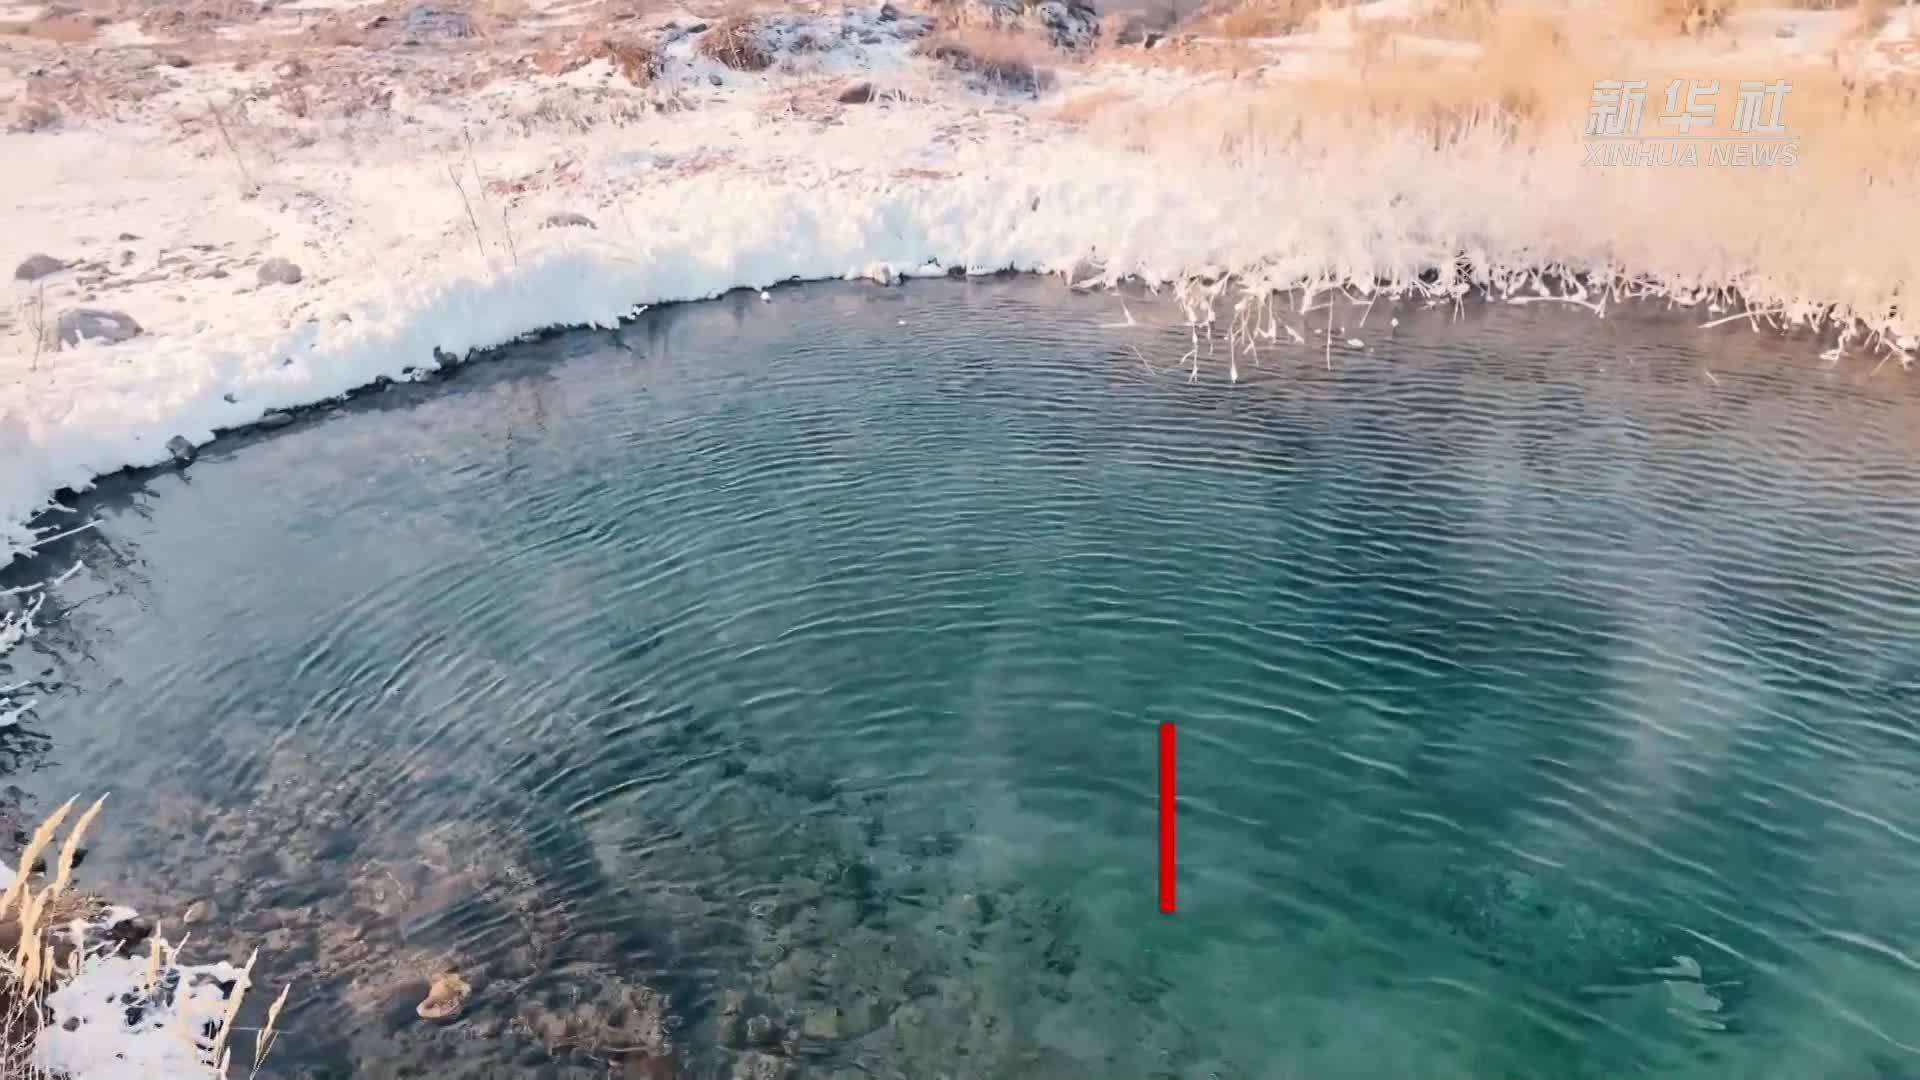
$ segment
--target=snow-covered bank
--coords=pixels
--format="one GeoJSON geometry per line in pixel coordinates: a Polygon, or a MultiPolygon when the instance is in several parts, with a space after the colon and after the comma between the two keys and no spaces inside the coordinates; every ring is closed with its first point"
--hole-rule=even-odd
{"type": "MultiPolygon", "coordinates": [[[[891,14],[828,12],[770,29],[770,50],[811,41],[765,72],[736,72],[695,51],[692,35],[664,32],[657,79],[627,87],[619,52],[486,83],[476,92],[425,93],[413,68],[389,76],[381,106],[324,110],[314,102],[342,89],[308,66],[193,62],[128,102],[124,117],[0,137],[8,169],[5,229],[19,259],[41,251],[71,265],[56,275],[18,284],[0,367],[0,543],[17,556],[42,535],[80,524],[55,515],[30,528],[59,488],[83,488],[105,472],[167,461],[170,449],[386,378],[416,378],[441,362],[549,325],[612,325],[639,307],[792,280],[1020,269],[1169,283],[1199,275],[1254,290],[1387,287],[1449,297],[1470,286],[1535,288],[1541,270],[1653,295],[1742,302],[1777,320],[1832,320],[1911,353],[1920,324],[1905,296],[1920,277],[1920,245],[1888,239],[1914,233],[1915,176],[1780,169],[1730,188],[1725,169],[1583,167],[1579,121],[1522,134],[1490,121],[1443,142],[1390,120],[1332,135],[1262,138],[1229,128],[1258,107],[1310,117],[1306,104],[1273,104],[1291,85],[1286,65],[1231,73],[1114,63],[1061,70],[1058,87],[1037,99],[970,81],[910,51],[918,28],[891,14]],[[38,344],[71,307],[123,311],[143,329],[130,340],[50,351],[38,344]]],[[[1284,345],[1278,305],[1241,327],[1284,345]]],[[[485,50],[448,55],[441,74],[484,70],[485,50]]]]}

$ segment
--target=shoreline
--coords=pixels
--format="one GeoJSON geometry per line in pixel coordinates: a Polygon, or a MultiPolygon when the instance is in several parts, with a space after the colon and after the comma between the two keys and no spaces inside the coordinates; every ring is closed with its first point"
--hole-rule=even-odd
{"type": "MultiPolygon", "coordinates": [[[[435,370],[440,362],[553,327],[611,326],[647,306],[801,281],[1017,271],[1056,274],[1097,288],[1130,279],[1176,290],[1197,329],[1225,331],[1230,345],[1284,347],[1312,333],[1284,294],[1342,292],[1448,301],[1474,292],[1599,307],[1598,291],[1701,305],[1705,321],[1754,309],[1770,321],[1834,332],[1839,355],[1913,358],[1920,319],[1900,309],[1920,256],[1886,254],[1884,270],[1842,281],[1849,258],[1901,213],[1915,175],[1871,176],[1778,236],[1756,240],[1734,216],[1703,222],[1683,211],[1727,204],[1726,170],[1582,169],[1578,127],[1554,122],[1526,132],[1477,112],[1441,143],[1391,119],[1300,110],[1290,136],[1233,128],[1313,73],[1296,70],[1310,45],[1339,49],[1350,25],[1295,35],[1247,71],[1146,66],[1101,56],[1060,71],[1044,93],[988,82],[916,52],[930,23],[884,9],[840,8],[797,13],[765,34],[791,53],[767,71],[734,71],[700,53],[682,15],[653,28],[659,75],[634,85],[602,54],[560,73],[492,76],[479,94],[426,94],[389,72],[385,110],[324,111],[321,59],[155,66],[174,87],[145,89],[124,117],[0,137],[27,196],[7,217],[19,258],[47,254],[64,269],[14,287],[0,374],[0,518],[9,561],[69,527],[52,496],[125,468],[154,466],[268,416],[435,370]],[[49,349],[45,341],[71,309],[124,314],[140,331],[120,343],[49,349]],[[1655,200],[1669,205],[1671,221],[1635,221],[1655,200]],[[1816,225],[1855,219],[1850,235],[1817,235],[1816,225]]],[[[1790,213],[1821,175],[1747,171],[1753,214],[1790,213]]],[[[513,57],[522,46],[502,37],[454,54],[462,69],[513,57]]],[[[433,41],[403,55],[429,65],[433,41]]]]}

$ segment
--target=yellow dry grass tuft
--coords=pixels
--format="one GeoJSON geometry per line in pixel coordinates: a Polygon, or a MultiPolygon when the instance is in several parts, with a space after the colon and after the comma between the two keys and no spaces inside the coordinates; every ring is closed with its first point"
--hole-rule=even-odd
{"type": "Polygon", "coordinates": [[[981,27],[963,27],[942,32],[926,39],[917,47],[918,51],[1003,88],[1035,94],[1054,85],[1055,75],[1051,66],[1056,54],[1045,40],[1032,31],[998,30],[981,27]]]}
{"type": "Polygon", "coordinates": [[[56,14],[42,16],[27,22],[0,24],[0,34],[20,36],[62,44],[78,44],[93,41],[98,32],[98,24],[93,17],[80,14],[56,14]]]}
{"type": "MultiPolygon", "coordinates": [[[[22,851],[14,878],[0,895],[0,938],[9,946],[0,957],[0,1078],[41,1078],[44,1074],[35,1063],[36,1048],[43,1037],[47,998],[65,980],[79,973],[89,954],[79,936],[79,921],[95,916],[105,907],[96,899],[71,892],[72,876],[82,840],[104,807],[104,796],[85,809],[67,832],[52,863],[52,876],[40,890],[33,886],[33,875],[53,846],[77,801],[71,798],[40,823],[22,851]]],[[[209,1056],[217,1065],[216,1075],[225,1077],[230,1062],[226,1046],[255,962],[251,957],[224,1003],[218,1032],[209,1056]]],[[[253,1069],[256,1074],[275,1038],[275,1028],[291,988],[285,988],[274,1002],[256,1038],[253,1069]]],[[[173,965],[178,956],[157,935],[151,938],[151,951],[142,988],[149,990],[160,984],[162,969],[173,965]]],[[[183,1017],[179,1038],[198,1041],[187,1025],[197,1027],[203,1018],[183,1017]]]]}
{"type": "Polygon", "coordinates": [[[1204,20],[1218,34],[1233,39],[1272,37],[1293,33],[1303,27],[1326,6],[1321,0],[1240,0],[1240,2],[1204,20]]]}
{"type": "Polygon", "coordinates": [[[697,52],[736,70],[747,71],[761,71],[771,66],[773,59],[760,39],[758,22],[749,16],[735,15],[726,18],[701,35],[695,46],[697,52]]]}

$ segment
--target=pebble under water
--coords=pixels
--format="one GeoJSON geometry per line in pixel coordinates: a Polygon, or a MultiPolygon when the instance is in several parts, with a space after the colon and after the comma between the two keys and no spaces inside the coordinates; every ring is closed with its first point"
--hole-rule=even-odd
{"type": "Polygon", "coordinates": [[[1133,299],[1142,326],[1118,328],[1119,300],[1019,280],[804,287],[659,310],[620,330],[571,333],[263,435],[213,443],[191,467],[111,480],[83,506],[104,521],[13,575],[86,567],[57,589],[46,632],[0,667],[41,701],[9,751],[34,813],[75,792],[113,791],[81,883],[192,932],[191,958],[261,957],[260,984],[296,983],[268,1073],[281,1076],[1088,1077],[1555,1080],[1636,1076],[1885,1080],[1920,1075],[1920,402],[1898,366],[1821,365],[1813,342],[1698,327],[1700,312],[1396,308],[1340,315],[1366,347],[1272,349],[1229,386],[1222,352],[1189,384],[1171,308],[1133,299]],[[1156,725],[1180,724],[1180,911],[1155,907],[1156,725]],[[474,988],[464,1012],[438,1025],[414,1013],[433,975],[451,969],[474,988]]]}

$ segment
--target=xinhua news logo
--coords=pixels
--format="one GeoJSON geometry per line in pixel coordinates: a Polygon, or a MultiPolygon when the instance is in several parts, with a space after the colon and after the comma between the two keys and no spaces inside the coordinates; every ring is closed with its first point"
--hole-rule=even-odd
{"type": "Polygon", "coordinates": [[[1721,83],[1717,80],[1675,78],[1666,85],[1663,109],[1651,134],[1642,131],[1648,80],[1604,80],[1594,83],[1585,134],[1585,166],[1672,167],[1790,167],[1798,163],[1799,139],[1782,122],[1785,101],[1792,88],[1786,80],[1738,82],[1729,125],[1720,125],[1721,83]]]}

